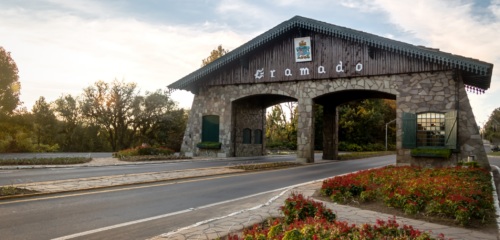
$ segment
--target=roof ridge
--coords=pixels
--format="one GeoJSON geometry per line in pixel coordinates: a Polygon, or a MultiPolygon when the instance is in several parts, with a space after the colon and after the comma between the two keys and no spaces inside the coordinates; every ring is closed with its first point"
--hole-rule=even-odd
{"type": "Polygon", "coordinates": [[[290,19],[285,21],[266,31],[214,61],[202,67],[173,83],[167,86],[170,88],[179,89],[231,62],[240,58],[252,50],[292,29],[297,27],[302,28],[364,44],[384,50],[395,52],[420,59],[425,59],[432,62],[441,62],[447,66],[450,66],[476,74],[485,75],[490,74],[489,69],[493,67],[493,64],[488,63],[474,59],[448,53],[425,47],[421,47],[407,43],[352,29],[296,15],[290,19]]]}

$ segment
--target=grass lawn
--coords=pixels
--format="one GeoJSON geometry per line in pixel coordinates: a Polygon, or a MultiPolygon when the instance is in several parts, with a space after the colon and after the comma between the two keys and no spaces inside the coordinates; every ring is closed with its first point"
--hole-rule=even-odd
{"type": "Polygon", "coordinates": [[[500,152],[489,152],[491,153],[487,153],[487,155],[496,156],[500,156],[500,152]]]}
{"type": "Polygon", "coordinates": [[[0,165],[56,165],[77,164],[90,162],[93,158],[81,157],[66,157],[44,158],[38,158],[34,157],[36,158],[20,158],[4,159],[0,159],[0,165]]]}
{"type": "Polygon", "coordinates": [[[366,156],[382,154],[396,154],[396,152],[394,151],[375,151],[373,152],[358,152],[346,154],[339,155],[339,158],[356,157],[366,156]]]}

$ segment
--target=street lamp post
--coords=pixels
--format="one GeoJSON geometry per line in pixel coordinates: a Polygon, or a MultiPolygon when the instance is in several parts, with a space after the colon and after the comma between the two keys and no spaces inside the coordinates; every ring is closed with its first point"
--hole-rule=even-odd
{"type": "Polygon", "coordinates": [[[387,142],[388,142],[387,137],[387,130],[388,124],[389,124],[397,120],[395,119],[387,123],[386,124],[385,139],[385,143],[386,151],[388,151],[387,142]]]}

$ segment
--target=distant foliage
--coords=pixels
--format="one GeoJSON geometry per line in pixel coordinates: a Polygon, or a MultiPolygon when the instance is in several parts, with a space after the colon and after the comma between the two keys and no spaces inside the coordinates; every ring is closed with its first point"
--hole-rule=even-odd
{"type": "Polygon", "coordinates": [[[0,120],[2,117],[2,115],[8,115],[12,114],[15,108],[21,103],[19,99],[21,86],[19,80],[18,70],[17,66],[15,62],[12,58],[9,51],[8,53],[4,48],[0,46],[0,120]]]}
{"type": "Polygon", "coordinates": [[[223,48],[222,45],[220,45],[215,49],[211,51],[210,56],[205,59],[202,60],[202,62],[201,67],[202,67],[209,64],[210,63],[221,57],[230,51],[228,50],[223,48]]]}
{"type": "MultiPolygon", "coordinates": [[[[361,100],[349,102],[338,107],[339,118],[338,135],[339,143],[338,147],[339,151],[385,151],[385,123],[396,119],[396,107],[395,100],[371,99],[369,100],[361,100]]],[[[298,112],[296,103],[289,102],[289,103],[274,105],[267,114],[266,123],[266,145],[267,149],[285,150],[297,150],[297,134],[298,112]]],[[[314,150],[323,150],[323,106],[316,104],[315,108],[314,139],[314,150]]],[[[388,150],[396,150],[396,125],[394,122],[388,125],[388,150]]]]}
{"type": "Polygon", "coordinates": [[[188,110],[177,107],[177,102],[172,100],[168,91],[159,89],[153,92],[140,93],[136,84],[116,80],[110,83],[99,81],[85,89],[83,94],[77,97],[68,94],[64,94],[53,102],[47,102],[44,97],[40,97],[33,107],[31,113],[25,108],[17,109],[0,121],[0,152],[53,152],[57,151],[78,152],[94,152],[117,151],[141,145],[147,143],[154,146],[180,150],[182,140],[188,117],[188,110]]]}

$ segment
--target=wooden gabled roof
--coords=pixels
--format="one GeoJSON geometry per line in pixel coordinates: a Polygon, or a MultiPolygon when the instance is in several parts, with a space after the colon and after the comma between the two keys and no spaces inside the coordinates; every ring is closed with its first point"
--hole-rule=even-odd
{"type": "Polygon", "coordinates": [[[303,17],[299,16],[295,16],[258,36],[209,64],[191,73],[168,86],[171,89],[186,89],[187,86],[199,80],[205,76],[235,61],[239,61],[245,55],[264,44],[269,42],[287,32],[299,28],[345,39],[367,45],[376,48],[401,54],[435,63],[439,63],[457,69],[465,71],[464,80],[466,84],[484,89],[488,89],[490,86],[493,64],[474,59],[448,53],[440,51],[436,49],[418,46],[382,37],[368,33],[347,28],[303,17]]]}

